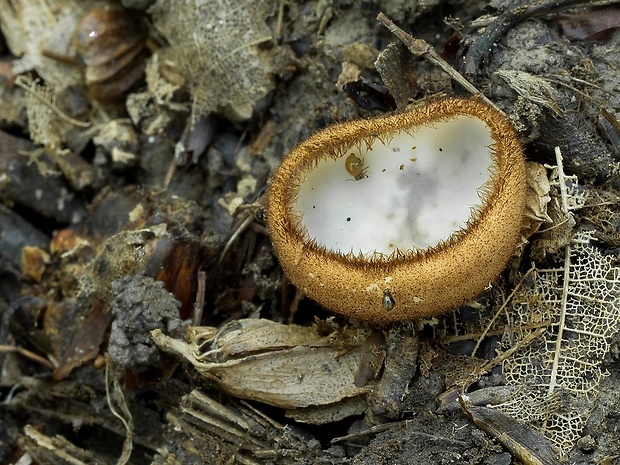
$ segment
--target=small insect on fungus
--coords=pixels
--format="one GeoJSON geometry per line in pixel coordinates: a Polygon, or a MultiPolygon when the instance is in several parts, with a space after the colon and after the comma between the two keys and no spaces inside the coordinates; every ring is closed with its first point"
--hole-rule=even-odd
{"type": "Polygon", "coordinates": [[[351,153],[345,160],[345,167],[347,172],[356,180],[360,180],[368,176],[366,174],[367,167],[364,166],[364,158],[358,157],[355,153],[351,153]]]}
{"type": "Polygon", "coordinates": [[[393,309],[396,302],[395,301],[391,294],[391,292],[388,288],[383,291],[383,299],[382,304],[384,309],[389,312],[393,309]]]}

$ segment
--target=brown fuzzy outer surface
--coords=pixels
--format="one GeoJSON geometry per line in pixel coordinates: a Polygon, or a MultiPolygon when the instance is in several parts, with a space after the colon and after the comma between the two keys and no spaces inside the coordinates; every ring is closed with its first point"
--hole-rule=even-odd
{"type": "Polygon", "coordinates": [[[284,271],[295,286],[329,310],[362,320],[381,324],[431,317],[455,308],[477,297],[500,274],[515,251],[525,209],[526,177],[524,156],[515,131],[506,116],[477,99],[446,98],[403,112],[375,118],[345,122],[324,129],[298,145],[288,154],[274,174],[268,192],[266,212],[268,229],[276,253],[284,271]],[[472,216],[466,227],[435,247],[419,251],[402,251],[396,254],[367,259],[363,257],[336,253],[318,245],[309,239],[294,205],[305,172],[310,171],[319,159],[342,156],[349,147],[376,137],[387,138],[401,131],[450,120],[461,115],[472,116],[484,121],[489,128],[494,142],[491,153],[493,164],[491,179],[484,189],[484,202],[472,216]],[[394,300],[394,307],[388,311],[383,304],[387,290],[394,300]]]}

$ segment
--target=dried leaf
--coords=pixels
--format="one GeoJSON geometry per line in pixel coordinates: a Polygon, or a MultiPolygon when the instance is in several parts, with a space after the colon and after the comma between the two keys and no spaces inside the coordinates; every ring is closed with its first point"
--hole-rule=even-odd
{"type": "MultiPolygon", "coordinates": [[[[552,255],[557,266],[536,270],[532,286],[519,288],[511,302],[509,313],[513,319],[513,336],[519,341],[529,336],[537,323],[548,321],[548,327],[543,336],[505,360],[503,367],[507,384],[523,386],[522,394],[496,407],[524,423],[534,425],[561,450],[566,451],[573,447],[589,415],[604,373],[601,367],[610,346],[611,338],[620,330],[620,269],[611,256],[606,256],[590,244],[594,231],[574,232],[569,242],[552,255]]],[[[571,210],[583,207],[584,195],[577,187],[577,179],[563,175],[561,153],[556,149],[557,165],[553,175],[559,196],[555,198],[556,209],[568,220],[572,219],[571,210]]]]}
{"type": "Polygon", "coordinates": [[[58,366],[55,370],[52,375],[55,380],[63,379],[69,375],[73,369],[89,360],[94,359],[99,353],[99,347],[103,341],[105,333],[112,319],[112,315],[103,302],[97,300],[94,304],[75,335],[72,341],[62,355],[58,366]]]}
{"type": "Polygon", "coordinates": [[[527,179],[528,187],[526,201],[526,210],[523,227],[524,240],[528,238],[538,230],[542,223],[551,223],[552,220],[547,213],[547,204],[551,201],[550,192],[550,186],[546,168],[539,163],[528,161],[526,165],[527,179]]]}
{"type": "Polygon", "coordinates": [[[460,401],[463,409],[479,428],[496,438],[517,458],[526,465],[559,465],[560,463],[550,442],[537,431],[528,428],[502,412],[490,408],[474,405],[468,402],[467,396],[461,396],[460,401]]]}
{"type": "Polygon", "coordinates": [[[556,101],[557,99],[555,90],[548,81],[544,79],[523,71],[511,70],[498,70],[495,74],[502,79],[521,96],[537,104],[545,107],[550,110],[555,117],[562,117],[562,111],[559,107],[556,101]]]}
{"type": "MultiPolygon", "coordinates": [[[[515,296],[510,314],[514,316],[514,324],[516,331],[538,321],[550,321],[549,327],[543,338],[506,360],[503,367],[506,383],[514,385],[525,385],[531,389],[531,399],[541,404],[533,408],[531,403],[518,398],[500,408],[509,408],[516,418],[527,423],[532,421],[559,447],[564,450],[572,448],[589,415],[592,401],[596,396],[598,386],[604,376],[601,366],[612,338],[620,328],[620,269],[613,262],[613,257],[603,255],[590,244],[590,233],[579,233],[565,249],[563,260],[557,267],[537,270],[534,285],[515,296]],[[560,392],[563,405],[550,401],[560,392]],[[531,412],[539,412],[536,417],[531,412]]],[[[527,334],[527,330],[518,335],[520,339],[527,334]]]]}
{"type": "Polygon", "coordinates": [[[370,331],[345,327],[326,336],[319,333],[316,326],[306,327],[295,325],[284,325],[263,319],[257,320],[240,320],[232,322],[220,330],[208,327],[190,328],[188,343],[173,339],[156,330],[150,333],[160,349],[185,357],[204,376],[216,382],[224,392],[242,398],[256,400],[272,405],[288,409],[335,404],[344,399],[364,394],[371,389],[382,366],[384,354],[379,342],[370,331]]]}
{"type": "Polygon", "coordinates": [[[220,111],[237,122],[251,117],[256,103],[274,88],[274,48],[268,49],[258,46],[272,40],[272,32],[264,21],[275,12],[276,2],[272,0],[266,1],[247,0],[204,2],[159,1],[151,9],[154,25],[166,38],[171,45],[160,52],[160,61],[174,63],[186,81],[193,95],[194,117],[220,111]]]}
{"type": "Polygon", "coordinates": [[[598,9],[578,14],[566,15],[560,15],[557,20],[557,24],[560,35],[570,41],[581,40],[599,40],[607,38],[620,26],[620,8],[614,7],[607,7],[609,8],[598,9]]]}
{"type": "Polygon", "coordinates": [[[573,211],[583,208],[586,202],[586,193],[580,185],[577,176],[564,174],[560,155],[557,166],[551,168],[549,179],[551,201],[547,204],[547,212],[552,224],[538,233],[532,247],[531,257],[535,260],[539,261],[550,255],[556,254],[570,243],[576,222],[573,217],[573,211]]]}
{"type": "Polygon", "coordinates": [[[87,6],[84,1],[72,0],[0,0],[0,26],[11,52],[16,56],[21,58],[15,63],[13,70],[15,75],[34,70],[54,91],[58,91],[70,85],[79,85],[82,80],[78,66],[48,56],[67,57],[71,55],[71,42],[73,31],[82,14],[87,6]]]}

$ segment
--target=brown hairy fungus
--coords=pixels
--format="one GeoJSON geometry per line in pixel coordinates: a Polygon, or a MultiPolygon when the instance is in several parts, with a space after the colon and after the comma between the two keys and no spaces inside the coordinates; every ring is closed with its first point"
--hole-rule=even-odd
{"type": "Polygon", "coordinates": [[[384,323],[430,317],[454,308],[476,297],[498,276],[516,249],[525,208],[526,180],[524,156],[515,132],[505,115],[477,99],[446,98],[400,113],[337,124],[314,135],[291,151],[274,174],[268,193],[266,212],[269,231],[275,251],[286,274],[297,287],[329,310],[370,322],[384,323]],[[364,174],[351,179],[350,160],[360,159],[358,174],[364,174]]]}

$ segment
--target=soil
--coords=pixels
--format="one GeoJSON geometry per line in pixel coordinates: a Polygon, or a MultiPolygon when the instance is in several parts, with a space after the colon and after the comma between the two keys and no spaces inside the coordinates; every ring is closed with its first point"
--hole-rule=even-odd
{"type": "MultiPolygon", "coordinates": [[[[269,464],[452,464],[570,463],[584,465],[620,463],[620,299],[620,196],[620,10],[616,2],[521,1],[509,8],[505,2],[426,0],[217,1],[208,6],[162,1],[124,2],[149,35],[139,39],[140,76],[114,103],[100,97],[110,89],[88,81],[89,72],[103,74],[82,48],[82,65],[68,64],[49,51],[43,59],[26,46],[17,51],[13,17],[26,23],[26,9],[0,11],[4,36],[0,66],[0,200],[0,463],[269,464]],[[284,276],[273,251],[263,216],[264,193],[274,169],[296,144],[335,122],[399,111],[410,104],[449,95],[468,96],[467,91],[426,56],[415,56],[376,18],[380,11],[416,39],[422,39],[513,120],[528,161],[555,166],[558,146],[575,196],[585,193],[585,204],[574,210],[564,236],[534,235],[499,280],[476,302],[436,319],[381,327],[335,315],[299,293],[284,276]],[[610,268],[597,282],[617,300],[601,301],[610,331],[588,350],[589,363],[604,375],[583,398],[589,414],[562,450],[539,427],[487,407],[515,398],[497,357],[519,342],[517,323],[502,315],[472,359],[476,337],[521,279],[535,261],[538,271],[552,268],[572,236],[593,228],[593,246],[610,268]],[[361,361],[351,393],[311,409],[286,403],[278,376],[261,380],[273,390],[265,398],[224,383],[222,376],[200,374],[200,363],[278,361],[300,379],[316,377],[310,399],[333,399],[319,362],[291,358],[300,350],[310,357],[317,347],[339,351],[335,360],[360,353],[361,361]],[[279,343],[243,339],[223,356],[226,337],[252,317],[278,322],[279,343]],[[183,342],[194,326],[207,328],[191,344],[164,351],[150,335],[155,330],[183,342]],[[351,330],[364,335],[342,350],[351,330]],[[299,338],[294,344],[281,342],[292,334],[299,338]]],[[[561,414],[574,393],[563,390],[555,413],[561,414]]],[[[44,2],[22,1],[25,5],[39,12],[44,2]]],[[[130,79],[127,69],[111,79],[130,79]]],[[[63,41],[48,39],[49,50],[63,41]]]]}

